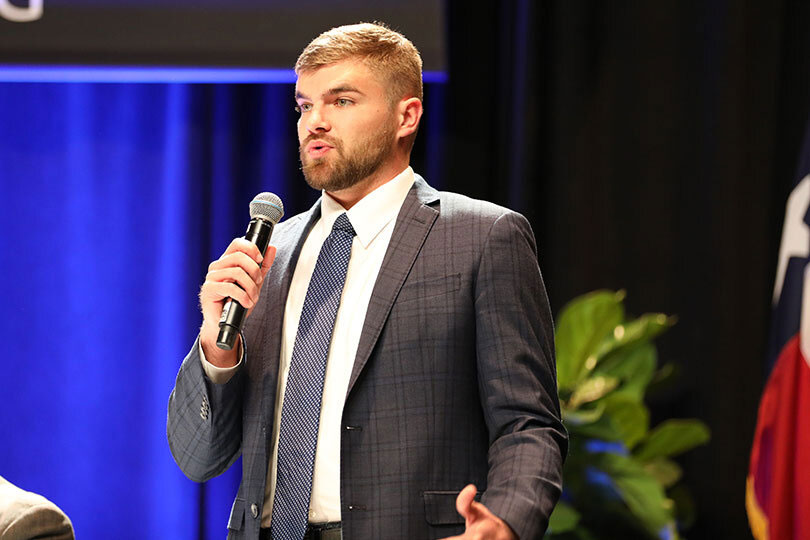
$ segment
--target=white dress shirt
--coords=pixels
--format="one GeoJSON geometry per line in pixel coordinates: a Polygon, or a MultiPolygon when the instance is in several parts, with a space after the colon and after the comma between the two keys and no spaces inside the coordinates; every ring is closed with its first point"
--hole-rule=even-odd
{"type": "MultiPolygon", "coordinates": [[[[315,461],[309,519],[311,523],[340,521],[340,448],[342,412],[350,378],[371,294],[392,234],[397,215],[414,180],[413,170],[409,167],[401,173],[366,196],[346,212],[356,232],[327,360],[315,461]]],[[[345,209],[324,191],[321,201],[321,215],[306,239],[296,266],[286,304],[282,333],[279,376],[273,428],[273,437],[262,517],[262,527],[270,527],[275,486],[279,427],[285,388],[298,325],[307,290],[322,244],[330,233],[335,220],[345,209]]],[[[218,368],[207,362],[200,350],[204,370],[212,382],[225,383],[241,365],[241,360],[234,368],[218,368]]]]}

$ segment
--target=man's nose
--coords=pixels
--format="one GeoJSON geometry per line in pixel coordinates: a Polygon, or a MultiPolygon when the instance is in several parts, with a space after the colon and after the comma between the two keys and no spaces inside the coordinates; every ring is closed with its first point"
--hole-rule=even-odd
{"type": "Polygon", "coordinates": [[[306,128],[311,133],[329,131],[331,127],[323,108],[318,106],[313,106],[309,113],[306,116],[306,128]]]}

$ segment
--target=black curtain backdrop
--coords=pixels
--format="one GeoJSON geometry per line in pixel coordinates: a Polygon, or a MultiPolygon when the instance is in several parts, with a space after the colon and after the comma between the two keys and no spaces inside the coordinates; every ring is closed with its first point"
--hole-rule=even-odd
{"type": "MultiPolygon", "coordinates": [[[[536,231],[542,267],[555,315],[574,296],[598,288],[627,289],[630,312],[662,311],[679,316],[679,323],[659,340],[660,361],[675,361],[681,374],[676,385],[652,402],[654,423],[666,417],[699,417],[713,430],[711,443],[684,456],[685,480],[695,495],[699,517],[688,538],[750,538],[744,507],[745,477],[760,391],[763,387],[770,304],[785,202],[793,179],[798,151],[810,108],[810,5],[802,2],[582,2],[495,2],[471,8],[467,2],[448,1],[449,81],[443,96],[441,187],[502,203],[526,214],[536,231]]],[[[424,170],[423,147],[416,147],[415,169],[424,170]]]]}

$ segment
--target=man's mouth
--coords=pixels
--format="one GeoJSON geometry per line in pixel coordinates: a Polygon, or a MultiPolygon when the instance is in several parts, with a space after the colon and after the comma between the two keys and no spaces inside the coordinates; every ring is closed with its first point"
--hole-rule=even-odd
{"type": "Polygon", "coordinates": [[[312,158],[319,158],[324,156],[328,151],[333,149],[334,147],[323,141],[319,140],[314,140],[316,141],[312,141],[306,145],[305,151],[308,156],[312,158]]]}

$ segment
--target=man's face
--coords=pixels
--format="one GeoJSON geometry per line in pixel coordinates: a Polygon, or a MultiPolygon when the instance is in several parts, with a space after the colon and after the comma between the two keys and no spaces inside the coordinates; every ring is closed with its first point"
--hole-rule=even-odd
{"type": "Polygon", "coordinates": [[[310,186],[332,192],[343,190],[352,186],[374,174],[392,153],[396,142],[396,122],[393,108],[380,81],[365,65],[356,60],[346,60],[308,72],[301,73],[296,83],[296,100],[300,115],[298,123],[299,150],[303,173],[310,186]]]}

